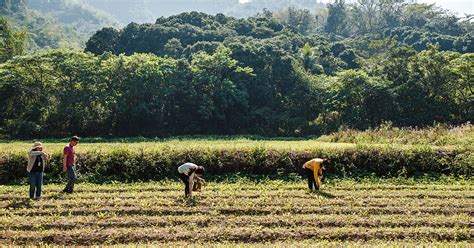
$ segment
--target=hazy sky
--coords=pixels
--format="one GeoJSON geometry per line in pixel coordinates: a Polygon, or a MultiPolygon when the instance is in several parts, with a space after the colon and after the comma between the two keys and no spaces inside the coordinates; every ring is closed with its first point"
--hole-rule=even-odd
{"type": "Polygon", "coordinates": [[[440,6],[444,8],[460,14],[474,14],[474,0],[420,0],[417,2],[430,3],[435,3],[440,6]]]}
{"type": "MultiPolygon", "coordinates": [[[[443,8],[448,9],[459,14],[474,14],[474,0],[418,0],[418,3],[435,3],[439,6],[443,8]]],[[[247,2],[252,0],[238,0],[242,3],[247,2]]],[[[330,2],[330,0],[321,0],[324,2],[330,2]]]]}

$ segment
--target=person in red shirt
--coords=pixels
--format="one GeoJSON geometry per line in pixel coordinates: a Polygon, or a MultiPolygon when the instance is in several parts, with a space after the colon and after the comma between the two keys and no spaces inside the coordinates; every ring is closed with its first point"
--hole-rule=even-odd
{"type": "Polygon", "coordinates": [[[64,147],[63,154],[64,154],[63,163],[63,173],[65,174],[67,173],[68,178],[68,182],[66,186],[63,191],[65,193],[71,194],[74,190],[74,185],[77,180],[77,176],[76,171],[75,164],[75,150],[74,148],[78,143],[80,139],[76,136],[74,136],[70,139],[70,143],[64,147]]]}

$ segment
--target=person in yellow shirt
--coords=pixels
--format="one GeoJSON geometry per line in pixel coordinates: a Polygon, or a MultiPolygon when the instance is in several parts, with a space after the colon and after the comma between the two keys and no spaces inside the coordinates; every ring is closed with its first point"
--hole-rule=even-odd
{"type": "Polygon", "coordinates": [[[321,184],[320,177],[322,177],[324,168],[323,163],[325,160],[320,158],[316,158],[306,162],[303,166],[303,170],[304,169],[307,176],[308,182],[308,186],[311,194],[313,191],[313,184],[315,188],[315,190],[319,191],[321,187],[321,184]]]}

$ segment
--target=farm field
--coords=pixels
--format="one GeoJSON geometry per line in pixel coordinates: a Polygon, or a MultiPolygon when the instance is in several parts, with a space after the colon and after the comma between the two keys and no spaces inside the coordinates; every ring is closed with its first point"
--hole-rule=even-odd
{"type": "MultiPolygon", "coordinates": [[[[138,141],[136,142],[130,139],[109,141],[92,142],[89,140],[80,143],[76,148],[78,153],[97,152],[105,153],[118,150],[128,150],[134,152],[147,151],[145,152],[164,151],[202,150],[238,150],[260,148],[291,150],[296,150],[303,151],[317,148],[322,149],[335,149],[354,148],[357,144],[345,143],[320,142],[315,140],[280,140],[276,141],[266,140],[252,140],[241,138],[243,139],[218,139],[214,140],[200,139],[189,139],[151,140],[138,141]]],[[[16,153],[28,151],[31,146],[32,142],[16,141],[11,142],[0,142],[0,149],[5,153],[16,153]]],[[[51,142],[45,141],[44,143],[46,150],[53,154],[61,155],[64,147],[69,141],[60,142],[55,140],[51,142]]]]}
{"type": "MultiPolygon", "coordinates": [[[[461,128],[448,130],[438,133],[429,129],[425,129],[416,134],[416,131],[396,131],[392,133],[380,133],[368,131],[359,133],[351,131],[336,133],[316,139],[290,138],[270,138],[238,136],[216,136],[188,137],[161,139],[133,138],[113,139],[86,138],[82,140],[77,148],[77,152],[107,152],[119,149],[123,150],[146,151],[169,150],[177,151],[184,150],[239,150],[259,148],[282,150],[304,151],[318,149],[340,150],[354,148],[359,145],[377,147],[394,146],[407,149],[420,146],[450,150],[454,148],[465,147],[473,150],[474,132],[471,124],[461,128]]],[[[30,147],[33,141],[14,141],[0,140],[0,150],[4,153],[12,153],[23,152],[30,147]]],[[[57,153],[61,154],[63,146],[68,143],[67,139],[48,139],[43,142],[47,149],[53,154],[57,153]]]]}
{"type": "Polygon", "coordinates": [[[351,179],[327,180],[321,194],[308,194],[305,181],[290,181],[262,179],[258,181],[242,178],[235,181],[213,182],[193,199],[184,200],[181,185],[176,181],[162,181],[154,183],[112,184],[78,184],[76,193],[72,195],[58,194],[63,185],[45,185],[43,200],[36,202],[26,201],[27,186],[0,186],[0,245],[54,244],[60,245],[125,244],[157,244],[176,245],[194,243],[202,245],[210,244],[235,245],[268,245],[272,244],[289,245],[379,245],[396,246],[402,244],[426,244],[430,245],[472,247],[472,211],[474,207],[474,183],[470,180],[453,179],[449,181],[403,181],[380,179],[358,183],[351,179]]]}

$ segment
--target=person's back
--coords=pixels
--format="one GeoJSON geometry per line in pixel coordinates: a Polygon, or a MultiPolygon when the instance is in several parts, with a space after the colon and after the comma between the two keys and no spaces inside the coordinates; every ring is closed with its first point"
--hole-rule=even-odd
{"type": "Polygon", "coordinates": [[[183,164],[182,165],[178,167],[178,172],[181,173],[182,173],[189,176],[191,171],[195,168],[197,167],[197,165],[193,163],[188,163],[190,162],[183,164]]]}
{"type": "Polygon", "coordinates": [[[312,191],[313,193],[313,185],[317,191],[319,191],[321,186],[320,178],[318,177],[322,176],[324,168],[322,164],[323,164],[324,160],[320,158],[316,158],[308,161],[303,165],[303,169],[305,169],[308,180],[308,187],[311,193],[312,191]]]}
{"type": "Polygon", "coordinates": [[[319,175],[323,174],[322,173],[322,164],[324,161],[324,160],[319,158],[315,158],[315,159],[310,160],[304,164],[304,168],[310,169],[311,170],[319,175]]]}
{"type": "Polygon", "coordinates": [[[192,192],[194,179],[196,176],[201,177],[204,172],[204,168],[203,166],[199,166],[193,163],[185,163],[178,167],[178,174],[179,178],[183,181],[185,188],[185,195],[186,197],[190,197],[192,196],[192,192]]]}

